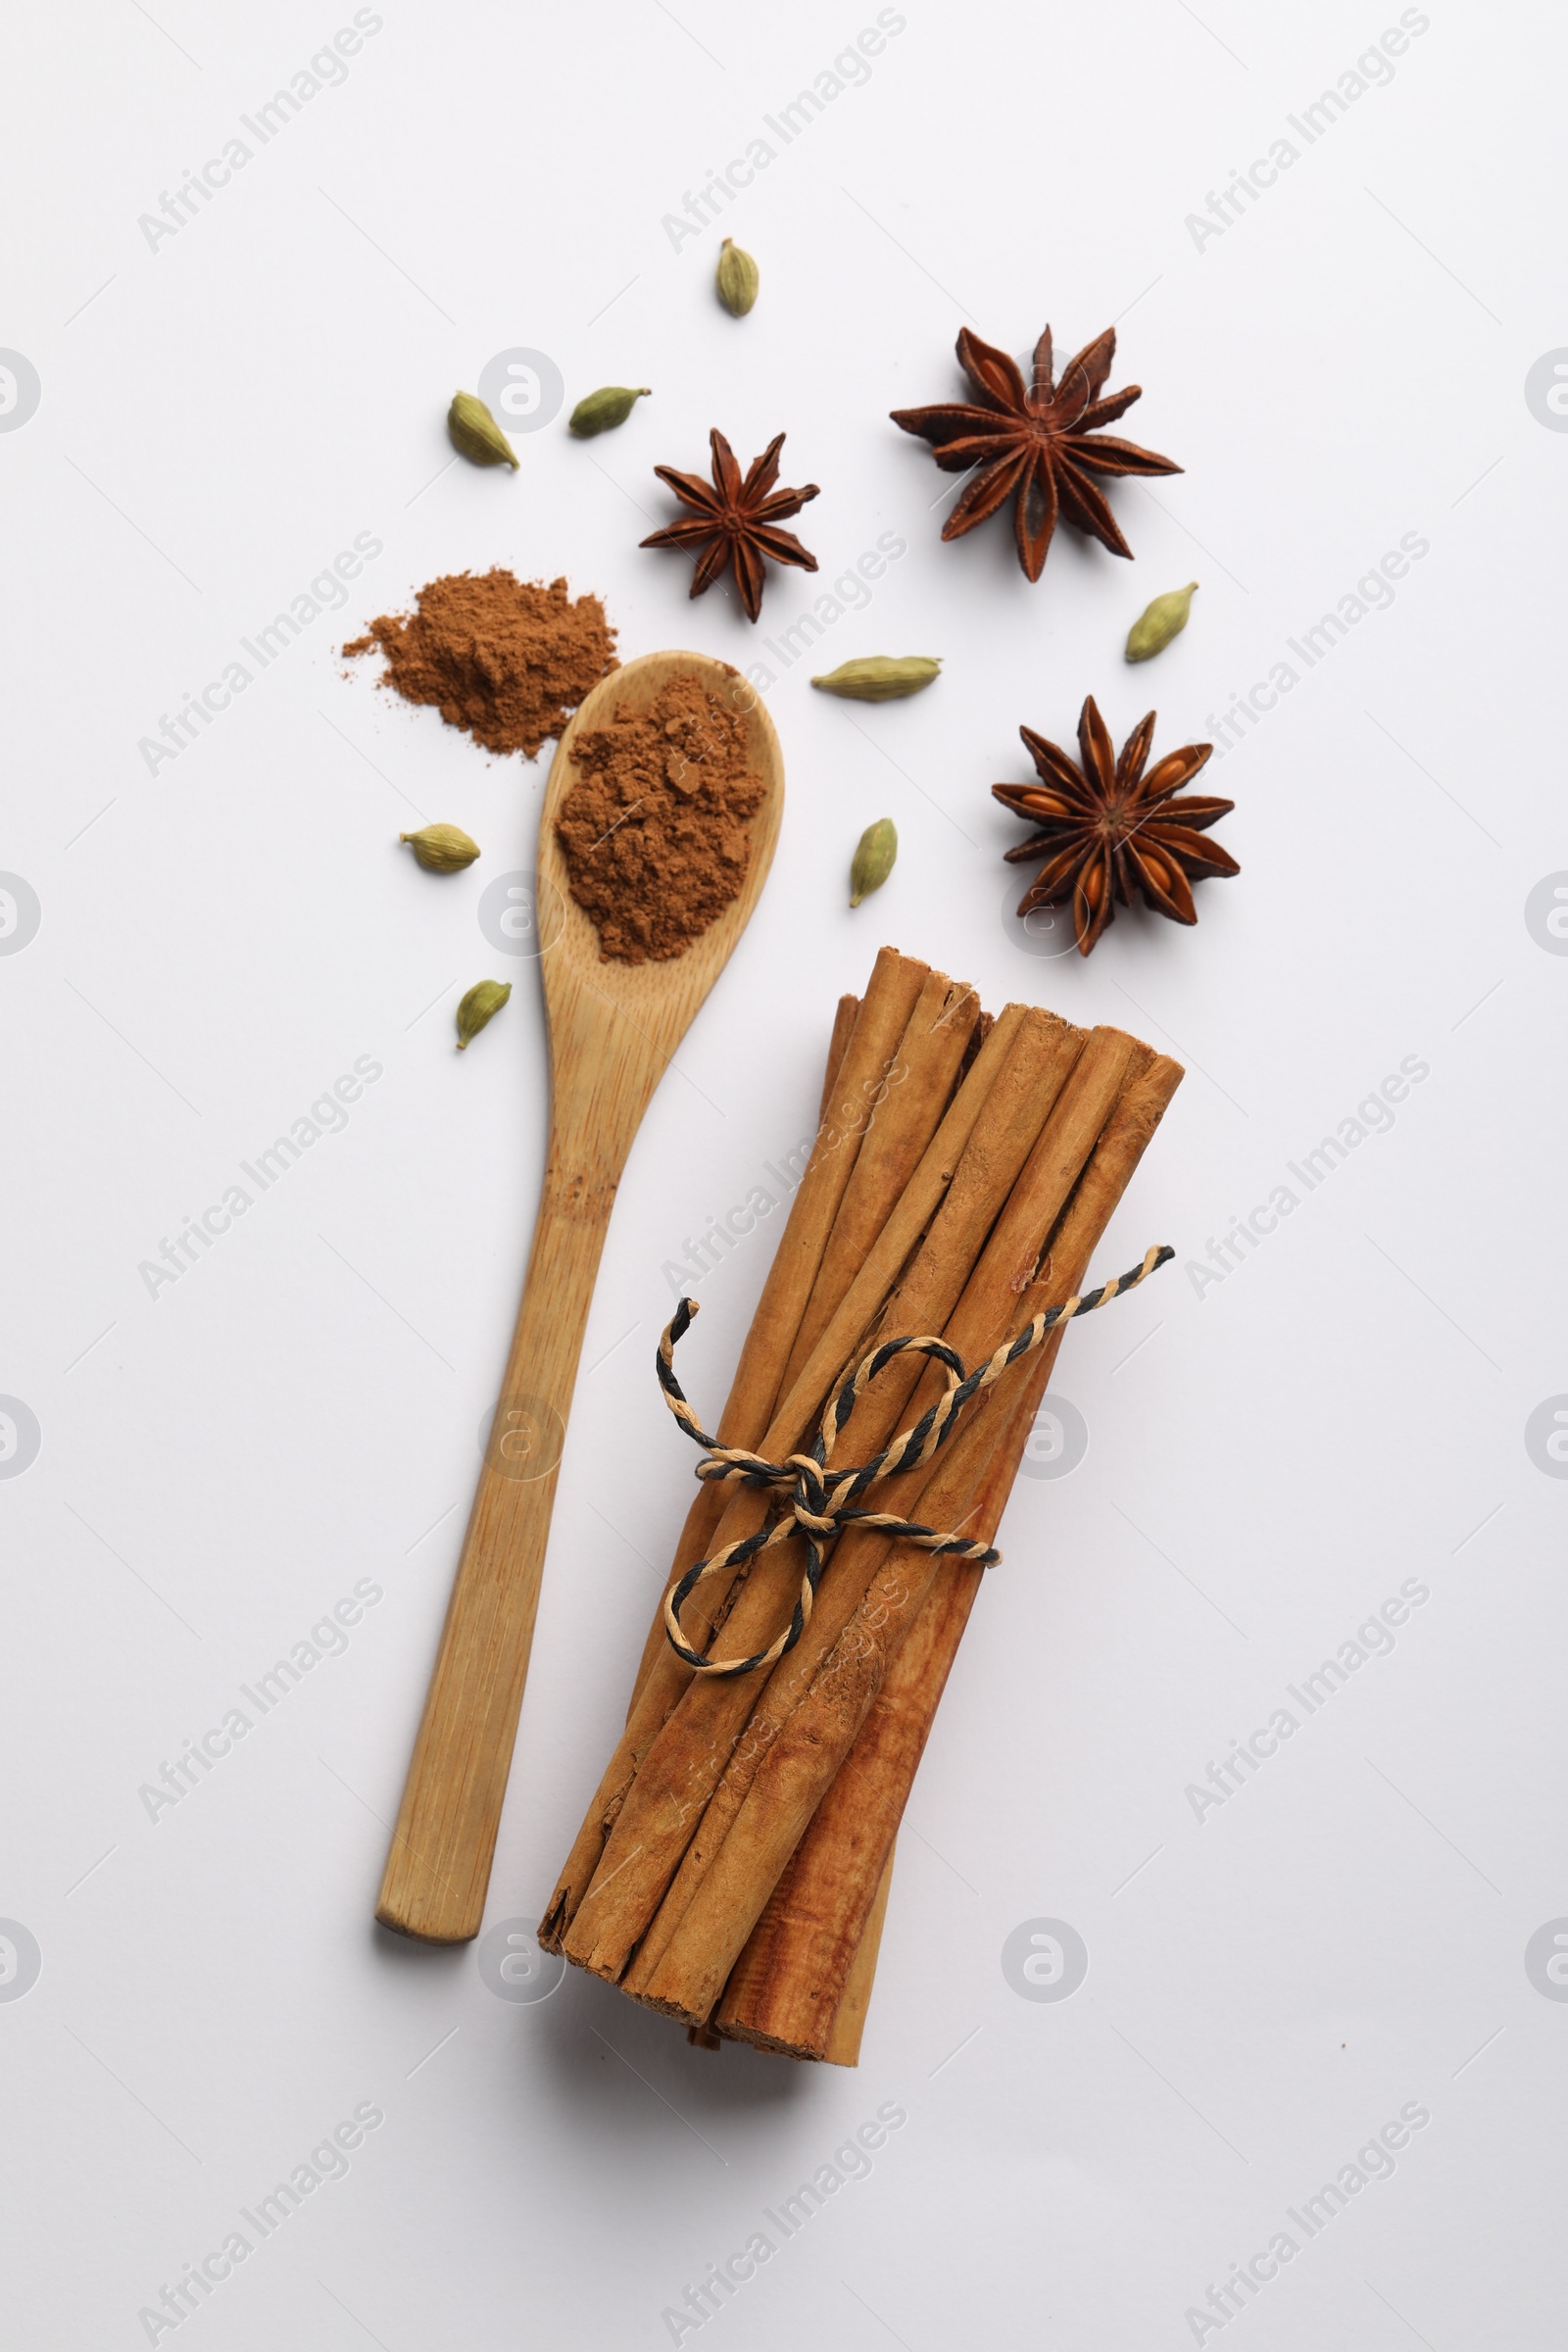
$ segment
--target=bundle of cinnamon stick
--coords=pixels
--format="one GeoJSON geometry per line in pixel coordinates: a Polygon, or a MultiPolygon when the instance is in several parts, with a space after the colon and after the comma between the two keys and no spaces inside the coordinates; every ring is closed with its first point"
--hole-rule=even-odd
{"type": "MultiPolygon", "coordinates": [[[[790,2055],[855,2065],[874,1974],[897,1828],[982,1571],[864,1527],[839,1534],[803,1636],[774,1665],[730,1679],[695,1673],[668,1644],[662,1604],[644,1651],[623,1734],[595,1793],[539,1929],[540,1942],[687,2026],[695,2041],[731,2037],[790,2055]]],[[[1183,1073],[1179,1065],[1115,1028],[1081,1029],[1041,1008],[1008,1004],[993,1020],[968,986],[884,949],[862,1000],[843,999],[834,1025],[818,1133],[740,1359],[716,1438],[779,1462],[810,1441],[841,1380],[880,1339],[937,1333],[971,1366],[1083,1284],[1096,1247],[1183,1073]]],[[[973,1401],[943,1451],[878,1486],[876,1507],[988,1544],[996,1534],[1065,1324],[973,1401]]],[[[766,1649],[790,1619],[803,1577],[798,1535],[693,1592],[679,1618],[691,1648],[735,1659],[766,1649]]],[[[866,1388],[856,1406],[854,1459],[864,1460],[943,1393],[941,1367],[905,1353],[866,1388]]],[[[689,1568],[764,1525],[773,1499],[748,1486],[705,1482],[686,1517],[666,1593],[689,1568]]]]}

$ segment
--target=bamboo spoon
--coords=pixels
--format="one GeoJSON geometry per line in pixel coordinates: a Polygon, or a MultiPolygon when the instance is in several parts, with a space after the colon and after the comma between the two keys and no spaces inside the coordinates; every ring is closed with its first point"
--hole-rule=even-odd
{"type": "Polygon", "coordinates": [[[634,1137],[658,1083],[740,938],[767,876],[782,815],[783,770],[778,739],[763,707],[727,662],[675,651],[637,658],[596,686],[562,735],[545,791],[538,849],[540,957],[552,1054],[552,1122],[548,1159],[523,1296],[374,1916],[393,1931],[442,1943],[473,1938],[481,1920],[524,1686],[557,1479],[586,1320],[615,1192],[634,1137]],[[602,959],[594,924],[571,897],[554,819],[577,773],[571,751],[581,729],[605,725],[623,703],[646,703],[676,672],[695,674],[710,691],[745,712],[753,766],[768,790],[751,824],[751,858],[739,897],[677,959],[637,965],[602,959]]]}

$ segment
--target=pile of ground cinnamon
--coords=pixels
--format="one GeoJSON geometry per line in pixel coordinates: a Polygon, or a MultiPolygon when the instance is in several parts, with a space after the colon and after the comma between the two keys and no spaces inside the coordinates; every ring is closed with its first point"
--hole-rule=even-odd
{"type": "Polygon", "coordinates": [[[497,567],[483,574],[460,573],[437,577],[418,591],[414,613],[377,617],[367,634],[343,646],[344,655],[355,658],[379,647],[387,662],[382,683],[416,704],[435,705],[446,722],[463,729],[490,753],[535,756],[545,741],[560,734],[567,717],[597,682],[617,667],[613,635],[599,599],[588,594],[572,602],[564,577],[548,584],[520,582],[509,569],[497,567]]]}
{"type": "Polygon", "coordinates": [[[603,728],[581,732],[571,747],[580,776],[564,799],[557,826],[573,896],[596,923],[604,957],[635,963],[675,958],[723,911],[741,890],[751,855],[749,823],[764,797],[765,785],[751,769],[744,716],[688,673],[676,672],[650,703],[630,706],[603,728]]]}

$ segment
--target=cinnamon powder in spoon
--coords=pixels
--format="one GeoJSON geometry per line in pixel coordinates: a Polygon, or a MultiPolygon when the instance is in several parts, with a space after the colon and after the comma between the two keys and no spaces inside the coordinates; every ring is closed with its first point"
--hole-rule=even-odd
{"type": "Polygon", "coordinates": [[[564,796],[556,824],[573,897],[596,924],[603,957],[634,963],[678,957],[740,893],[751,856],[750,822],[765,796],[765,785],[751,769],[745,716],[688,673],[675,672],[649,703],[624,709],[605,727],[579,732],[572,747],[578,779],[564,796]]]}
{"type": "Polygon", "coordinates": [[[613,636],[599,598],[587,594],[573,603],[564,577],[546,585],[520,582],[510,570],[498,566],[483,574],[465,572],[440,576],[419,589],[413,613],[377,617],[365,635],[342,647],[351,659],[380,649],[387,664],[381,683],[416,704],[434,705],[446,722],[468,732],[483,749],[502,756],[520,752],[532,760],[546,740],[560,735],[567,717],[596,683],[617,667],[613,636]]]}

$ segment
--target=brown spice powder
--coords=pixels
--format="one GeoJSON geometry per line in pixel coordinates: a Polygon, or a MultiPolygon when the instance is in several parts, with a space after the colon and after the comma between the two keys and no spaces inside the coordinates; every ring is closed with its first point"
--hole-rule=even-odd
{"type": "Polygon", "coordinates": [[[565,795],[557,824],[573,897],[596,923],[604,958],[632,962],[677,958],[739,894],[751,857],[749,821],[764,799],[765,786],[751,770],[745,718],[689,672],[676,672],[649,704],[624,710],[606,728],[581,732],[572,747],[580,778],[565,795]]]}
{"type": "Polygon", "coordinates": [[[446,722],[468,732],[481,747],[498,755],[521,752],[532,760],[545,741],[560,734],[569,714],[598,681],[619,666],[601,600],[589,594],[572,603],[564,577],[546,585],[521,582],[509,570],[498,566],[483,574],[460,573],[440,576],[419,589],[414,613],[377,617],[366,634],[342,647],[351,659],[380,648],[387,662],[381,683],[416,704],[435,705],[446,722]]]}

